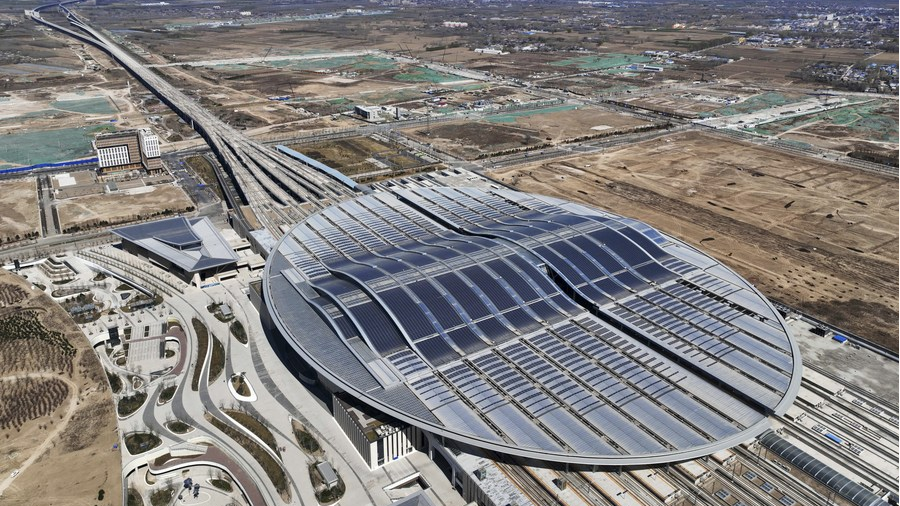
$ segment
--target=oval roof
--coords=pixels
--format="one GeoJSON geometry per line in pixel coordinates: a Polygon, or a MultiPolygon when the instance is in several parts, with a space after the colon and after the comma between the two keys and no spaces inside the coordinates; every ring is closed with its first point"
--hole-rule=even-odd
{"type": "Polygon", "coordinates": [[[371,194],[326,209],[296,226],[280,240],[267,261],[264,295],[274,322],[291,346],[325,378],[374,408],[433,433],[480,447],[541,460],[604,465],[652,464],[696,458],[739,443],[768,429],[768,414],[782,414],[793,401],[800,384],[800,355],[779,313],[755,288],[728,268],[699,251],[640,222],[574,203],[512,191],[463,188],[418,188],[371,194]]]}

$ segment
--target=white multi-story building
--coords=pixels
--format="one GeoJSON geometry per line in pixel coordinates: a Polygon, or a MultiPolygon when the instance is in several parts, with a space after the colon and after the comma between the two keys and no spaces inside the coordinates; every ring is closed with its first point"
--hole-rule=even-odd
{"type": "Polygon", "coordinates": [[[380,414],[377,419],[370,415],[371,408],[364,412],[355,400],[336,393],[333,397],[334,417],[369,468],[373,470],[389,462],[400,459],[425,445],[423,433],[415,427],[389,418],[380,414]]]}
{"type": "Polygon", "coordinates": [[[144,155],[149,158],[160,157],[160,147],[159,138],[148,129],[141,129],[139,133],[141,141],[141,145],[144,155]]]}

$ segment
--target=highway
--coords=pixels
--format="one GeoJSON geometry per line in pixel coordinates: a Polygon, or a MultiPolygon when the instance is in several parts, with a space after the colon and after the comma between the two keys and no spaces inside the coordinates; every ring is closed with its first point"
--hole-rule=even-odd
{"type": "Polygon", "coordinates": [[[278,238],[286,228],[307,215],[332,203],[355,195],[354,191],[335,180],[246,137],[240,132],[222,121],[109,39],[99,30],[93,28],[63,5],[59,5],[75,30],[63,27],[42,18],[40,11],[56,6],[52,3],[27,12],[34,21],[95,46],[108,54],[190,125],[205,139],[225,171],[217,174],[226,192],[226,200],[235,213],[239,231],[245,235],[252,230],[264,228],[278,238]],[[234,184],[226,184],[229,178],[234,184]]]}

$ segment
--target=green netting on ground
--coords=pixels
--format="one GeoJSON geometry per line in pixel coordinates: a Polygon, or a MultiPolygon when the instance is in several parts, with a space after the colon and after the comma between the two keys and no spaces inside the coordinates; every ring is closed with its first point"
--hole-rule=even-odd
{"type": "Polygon", "coordinates": [[[0,160],[17,165],[30,165],[39,163],[56,162],[81,158],[92,155],[93,151],[91,142],[97,133],[116,130],[110,125],[84,127],[0,135],[0,160]]]}
{"type": "Polygon", "coordinates": [[[21,126],[22,121],[29,119],[35,119],[52,118],[50,117],[65,114],[57,110],[45,109],[46,110],[33,111],[6,118],[0,119],[0,125],[11,124],[18,126],[21,126]]]}
{"type": "Polygon", "coordinates": [[[377,57],[369,55],[361,58],[358,62],[353,65],[353,68],[359,70],[390,70],[396,68],[396,63],[390,59],[377,57]]]}
{"type": "Polygon", "coordinates": [[[550,65],[557,66],[576,66],[582,70],[596,70],[607,69],[627,65],[634,63],[647,63],[652,61],[652,58],[639,55],[633,55],[618,53],[607,53],[609,54],[582,56],[570,58],[550,63],[550,65]]]}
{"type": "Polygon", "coordinates": [[[745,114],[800,101],[801,97],[789,97],[777,92],[767,92],[762,94],[751,97],[746,100],[722,108],[715,111],[714,116],[729,116],[739,114],[745,114]]]}
{"type": "Polygon", "coordinates": [[[881,115],[861,118],[852,125],[852,131],[855,132],[855,137],[882,141],[897,144],[900,140],[898,137],[898,124],[896,120],[886,116],[881,115]]]}
{"type": "Polygon", "coordinates": [[[358,95],[358,98],[370,104],[377,105],[411,101],[428,97],[422,91],[414,89],[399,89],[401,90],[379,92],[367,93],[358,95]]]}
{"type": "Polygon", "coordinates": [[[229,71],[244,70],[248,70],[252,68],[259,68],[258,66],[256,67],[246,64],[225,64],[221,65],[215,65],[209,66],[218,70],[229,71]]]}
{"type": "Polygon", "coordinates": [[[113,114],[115,110],[106,97],[93,97],[93,98],[59,101],[55,101],[50,104],[54,108],[66,111],[87,114],[113,114]]]}
{"type": "Polygon", "coordinates": [[[264,62],[214,65],[214,67],[221,70],[245,70],[264,67],[284,68],[309,71],[331,69],[358,70],[390,70],[396,67],[396,63],[388,58],[369,55],[361,56],[349,56],[342,56],[300,60],[294,59],[281,59],[273,58],[264,62]]]}
{"type": "Polygon", "coordinates": [[[493,85],[489,83],[474,83],[476,84],[456,85],[450,86],[451,89],[458,91],[470,91],[482,89],[493,85]]]}
{"type": "Polygon", "coordinates": [[[565,105],[563,106],[553,107],[544,109],[532,110],[517,111],[499,115],[489,117],[487,120],[494,123],[511,123],[515,122],[517,118],[550,113],[569,111],[577,108],[579,106],[573,105],[565,105]]]}
{"type": "Polygon", "coordinates": [[[843,108],[820,112],[799,117],[793,117],[760,125],[754,130],[765,135],[777,135],[792,129],[819,122],[829,125],[842,126],[848,129],[848,134],[853,137],[876,141],[898,143],[898,125],[896,120],[878,111],[889,103],[882,101],[874,101],[869,103],[848,106],[843,108]]]}
{"type": "Polygon", "coordinates": [[[418,82],[439,83],[462,80],[459,77],[443,73],[426,68],[419,67],[415,67],[406,72],[397,74],[392,77],[396,80],[404,82],[418,82]]]}

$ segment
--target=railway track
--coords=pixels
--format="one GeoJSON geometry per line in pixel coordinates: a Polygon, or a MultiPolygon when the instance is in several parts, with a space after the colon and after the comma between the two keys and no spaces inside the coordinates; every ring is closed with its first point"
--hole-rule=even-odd
{"type": "MultiPolygon", "coordinates": [[[[842,417],[837,417],[819,408],[812,408],[808,411],[815,413],[815,419],[824,424],[839,434],[844,435],[855,444],[870,452],[879,456],[886,461],[897,461],[897,452],[893,452],[879,443],[883,438],[877,434],[866,435],[863,429],[850,425],[847,420],[842,417]]],[[[890,441],[896,442],[896,438],[890,441]]]]}
{"type": "Polygon", "coordinates": [[[885,490],[894,490],[896,486],[896,479],[888,475],[883,471],[869,465],[857,456],[841,447],[825,446],[828,440],[821,434],[800,425],[784,426],[784,432],[807,446],[822,451],[818,453],[829,455],[858,477],[867,480],[885,490]]]}
{"type": "MultiPolygon", "coordinates": [[[[683,504],[688,505],[699,504],[733,506],[739,501],[746,506],[771,506],[770,504],[763,502],[752,492],[749,494],[741,487],[732,483],[721,482],[719,488],[725,489],[730,494],[725,498],[720,497],[714,493],[710,493],[702,486],[695,485],[692,479],[679,470],[672,470],[671,468],[667,475],[673,481],[682,488],[684,495],[683,504]],[[727,500],[734,497],[735,501],[727,500]]],[[[699,461],[696,462],[709,472],[709,467],[704,465],[699,461]]]]}
{"type": "Polygon", "coordinates": [[[613,506],[592,483],[585,478],[580,472],[564,472],[560,473],[585,501],[591,504],[599,506],[613,506]]]}
{"type": "Polygon", "coordinates": [[[231,185],[220,184],[225,188],[227,202],[235,212],[242,226],[237,228],[246,233],[257,228],[250,217],[244,215],[244,205],[249,206],[256,220],[274,236],[279,238],[284,227],[290,225],[306,215],[331,203],[356,195],[355,191],[330,177],[307,167],[263,145],[251,140],[219,119],[165,80],[143,65],[99,31],[93,28],[65,6],[74,2],[66,2],[59,5],[73,29],[63,27],[43,19],[40,12],[58,4],[47,4],[29,12],[29,16],[35,21],[67,35],[97,47],[108,54],[196,130],[210,147],[220,163],[222,170],[217,170],[220,183],[227,178],[233,180],[237,196],[230,191],[231,185]]]}
{"type": "MultiPolygon", "coordinates": [[[[752,460],[756,455],[743,448],[737,447],[737,454],[744,457],[741,462],[744,469],[752,471],[765,480],[775,485],[776,489],[781,491],[799,504],[812,506],[825,504],[821,495],[799,480],[785,479],[784,475],[785,471],[766,459],[752,460]]],[[[729,471],[717,463],[710,464],[716,474],[729,476],[729,471]]],[[[741,480],[736,476],[735,477],[736,482],[741,480]]],[[[742,472],[741,478],[745,479],[742,472]]]]}
{"type": "Polygon", "coordinates": [[[852,394],[856,397],[861,398],[873,405],[883,405],[889,411],[895,413],[899,410],[898,405],[890,400],[878,397],[863,390],[824,369],[811,365],[805,365],[805,366],[842,385],[845,389],[852,390],[852,394]]]}
{"type": "Polygon", "coordinates": [[[556,496],[548,491],[544,486],[539,483],[524,469],[520,466],[505,463],[495,460],[496,465],[535,505],[542,506],[557,506],[559,503],[556,496]]]}

